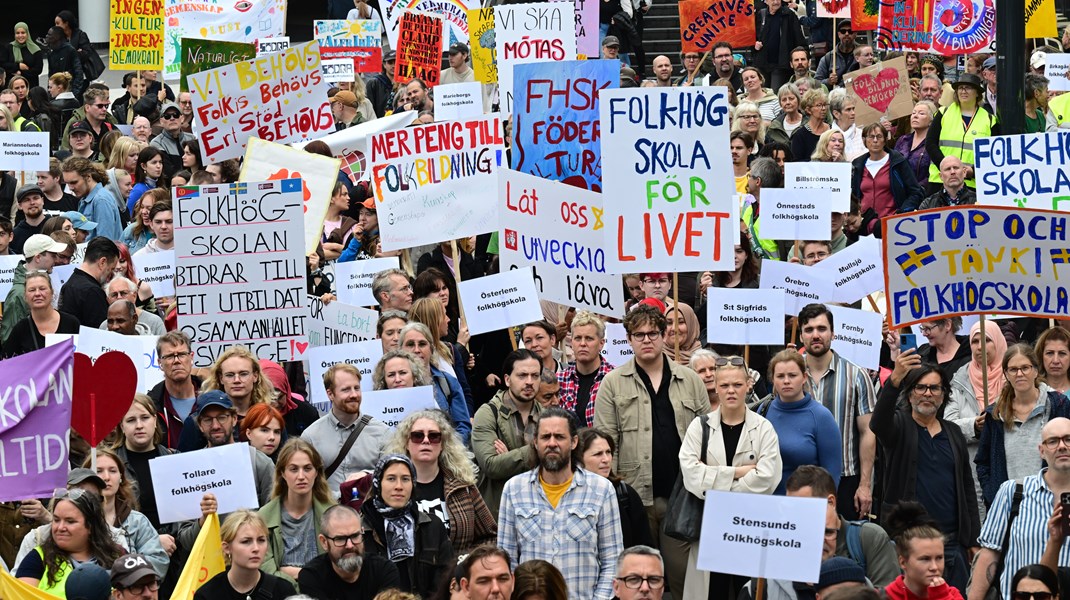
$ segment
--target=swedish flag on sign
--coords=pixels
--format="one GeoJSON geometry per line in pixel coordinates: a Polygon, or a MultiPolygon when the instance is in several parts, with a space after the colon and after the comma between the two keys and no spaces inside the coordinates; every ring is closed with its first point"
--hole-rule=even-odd
{"type": "Polygon", "coordinates": [[[903,270],[904,275],[909,276],[920,267],[936,262],[936,259],[930,246],[924,245],[909,251],[896,257],[896,261],[903,270]]]}
{"type": "Polygon", "coordinates": [[[243,182],[238,183],[230,183],[230,192],[236,194],[242,194],[246,193],[247,184],[243,182]]]}
{"type": "Polygon", "coordinates": [[[1052,264],[1066,264],[1070,263],[1070,249],[1050,249],[1052,264]]]}

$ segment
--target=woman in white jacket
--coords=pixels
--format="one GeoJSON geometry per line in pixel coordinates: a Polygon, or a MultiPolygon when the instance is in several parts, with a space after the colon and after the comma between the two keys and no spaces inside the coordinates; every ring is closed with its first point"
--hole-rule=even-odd
{"type": "MultiPolygon", "coordinates": [[[[691,494],[704,499],[707,490],[715,490],[762,494],[772,494],[780,482],[783,470],[778,437],[770,422],[755,412],[748,410],[745,402],[753,383],[742,357],[717,357],[716,383],[720,405],[713,413],[692,420],[683,440],[679,454],[683,484],[691,494]],[[701,460],[703,418],[710,428],[705,464],[701,460]]],[[[714,597],[736,597],[746,578],[716,573],[711,574],[697,569],[698,542],[691,544],[683,598],[707,599],[711,585],[718,590],[714,597]]]]}

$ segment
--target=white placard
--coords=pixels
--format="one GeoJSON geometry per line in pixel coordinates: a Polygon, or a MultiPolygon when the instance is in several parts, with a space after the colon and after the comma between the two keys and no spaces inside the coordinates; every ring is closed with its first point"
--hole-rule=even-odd
{"type": "MultiPolygon", "coordinates": [[[[852,163],[806,162],[791,162],[784,165],[785,178],[785,189],[828,189],[831,193],[831,212],[849,212],[850,206],[852,163]]],[[[765,193],[770,190],[762,189],[763,199],[765,193]]],[[[765,226],[763,221],[763,235],[765,226]]]]}
{"type": "Polygon", "coordinates": [[[1067,78],[1067,72],[1070,71],[1070,54],[1062,53],[1048,53],[1046,57],[1045,69],[1044,74],[1049,80],[1048,91],[1070,91],[1070,79],[1067,78]]]}
{"type": "MultiPolygon", "coordinates": [[[[0,301],[6,298],[13,284],[14,273],[19,263],[23,260],[23,255],[13,255],[0,256],[0,301]]],[[[54,296],[59,295],[57,291],[54,296]]]]}
{"type": "Polygon", "coordinates": [[[53,299],[53,306],[58,308],[58,301],[60,296],[60,292],[62,288],[72,275],[74,270],[80,262],[76,263],[72,262],[71,264],[65,265],[54,266],[51,272],[50,276],[54,292],[53,299]]]}
{"type": "Polygon", "coordinates": [[[362,393],[361,410],[362,415],[366,414],[385,423],[388,427],[395,428],[408,414],[422,410],[431,410],[439,408],[434,396],[434,388],[430,385],[411,388],[402,388],[387,390],[381,390],[362,393]]]}
{"type": "Polygon", "coordinates": [[[707,291],[708,296],[707,307],[707,341],[711,343],[783,345],[785,337],[784,329],[785,295],[783,290],[739,289],[711,287],[707,291]]]}
{"type": "Polygon", "coordinates": [[[257,510],[259,504],[253,472],[252,457],[248,443],[236,443],[216,447],[158,457],[148,461],[161,524],[197,519],[201,516],[200,501],[205,493],[211,493],[217,498],[219,514],[226,514],[242,508],[257,510]]]}
{"type": "Polygon", "coordinates": [[[795,190],[779,188],[771,188],[761,191],[761,234],[763,238],[773,240],[831,240],[831,230],[830,191],[822,189],[795,190]]]}
{"type": "Polygon", "coordinates": [[[862,367],[875,370],[880,368],[880,351],[883,338],[882,327],[883,317],[880,313],[827,304],[834,318],[833,337],[831,348],[844,358],[862,367]]]}
{"type": "Polygon", "coordinates": [[[482,83],[478,81],[440,85],[435,88],[435,121],[463,120],[477,118],[483,115],[482,83]]]}
{"type": "Polygon", "coordinates": [[[532,62],[576,60],[576,42],[575,7],[573,2],[556,2],[554,3],[518,4],[495,6],[496,56],[499,89],[501,93],[501,113],[506,114],[512,113],[513,77],[513,65],[532,62]]]}
{"type": "MultiPolygon", "coordinates": [[[[105,330],[81,325],[75,341],[76,351],[85,354],[94,360],[107,351],[119,351],[132,359],[139,375],[137,388],[140,393],[147,393],[150,389],[163,380],[163,375],[156,352],[158,336],[124,335],[105,330]]],[[[56,343],[63,338],[57,338],[52,341],[56,343]]],[[[50,345],[46,339],[46,344],[50,345]]]]}
{"type": "Polygon", "coordinates": [[[155,296],[160,297],[175,296],[174,278],[175,272],[175,253],[173,249],[150,253],[146,252],[139,256],[135,265],[135,272],[140,280],[146,282],[150,285],[155,296]]]}
{"type": "MultiPolygon", "coordinates": [[[[353,82],[356,75],[356,69],[354,60],[350,58],[340,58],[336,59],[323,59],[321,62],[321,70],[324,80],[331,83],[344,82],[353,82]]],[[[439,108],[436,103],[436,110],[439,108]]]]}
{"type": "Polygon", "coordinates": [[[618,367],[629,361],[634,356],[634,351],[630,345],[624,325],[621,323],[606,323],[605,344],[601,353],[604,360],[614,367],[618,367]]]}
{"type": "Polygon", "coordinates": [[[829,301],[833,289],[831,275],[826,271],[784,261],[767,260],[763,261],[760,282],[760,289],[781,289],[785,291],[785,315],[796,316],[805,305],[829,301]]]}
{"type": "Polygon", "coordinates": [[[879,239],[869,236],[863,236],[855,243],[815,265],[814,268],[828,271],[831,275],[834,288],[831,297],[826,301],[835,302],[852,303],[875,291],[882,290],[884,286],[884,268],[881,245],[879,239]]]}
{"type": "Polygon", "coordinates": [[[824,499],[764,495],[710,490],[706,494],[697,562],[700,569],[744,576],[792,581],[815,582],[819,579],[824,533],[826,503],[824,499]]]}
{"type": "Polygon", "coordinates": [[[257,57],[267,54],[273,54],[282,52],[290,48],[290,38],[287,36],[277,36],[269,38],[257,40],[257,57]]]}
{"type": "Polygon", "coordinates": [[[376,337],[376,326],[379,314],[374,310],[346,304],[338,301],[325,304],[317,297],[307,296],[307,306],[310,314],[306,322],[309,342],[312,347],[326,346],[372,339],[376,337]]]}
{"type": "Polygon", "coordinates": [[[2,131],[0,135],[0,170],[31,171],[47,171],[49,167],[50,150],[49,133],[45,132],[20,132],[2,131]]]}
{"type": "Polygon", "coordinates": [[[494,275],[458,282],[458,293],[466,312],[470,334],[475,335],[542,319],[542,311],[540,306],[531,268],[521,268],[494,275]]]}
{"type": "Polygon", "coordinates": [[[371,289],[372,282],[376,275],[383,270],[399,268],[399,257],[389,257],[334,263],[335,287],[338,300],[344,303],[364,307],[378,306],[378,302],[371,289]]]}
{"type": "Polygon", "coordinates": [[[342,362],[353,365],[361,372],[361,391],[366,392],[373,390],[372,372],[383,354],[381,340],[374,339],[366,341],[355,342],[310,348],[306,354],[309,362],[310,402],[322,413],[329,412],[331,405],[323,384],[323,375],[332,365],[342,362]]]}

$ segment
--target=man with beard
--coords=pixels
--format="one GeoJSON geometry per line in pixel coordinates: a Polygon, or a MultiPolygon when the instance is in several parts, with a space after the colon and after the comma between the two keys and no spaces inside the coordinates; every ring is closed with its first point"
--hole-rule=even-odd
{"type": "Polygon", "coordinates": [[[804,307],[798,317],[800,337],[806,351],[807,378],[813,398],[832,412],[840,429],[842,437],[843,467],[838,489],[838,506],[841,513],[848,521],[866,517],[872,506],[872,478],[877,441],[868,426],[875,401],[875,393],[873,384],[866,370],[843,358],[830,348],[833,338],[833,314],[824,304],[814,303],[804,307]]]}
{"type": "Polygon", "coordinates": [[[576,420],[570,412],[554,407],[543,410],[538,419],[533,446],[539,466],[509,480],[503,491],[499,513],[498,545],[512,557],[513,566],[532,559],[541,559],[552,563],[564,575],[570,598],[580,600],[611,597],[617,558],[624,548],[615,489],[608,480],[572,464],[571,456],[578,443],[576,420]]]}
{"type": "Polygon", "coordinates": [[[23,220],[18,222],[13,229],[13,237],[9,246],[12,253],[22,254],[25,241],[32,235],[41,233],[42,228],[46,217],[44,213],[44,194],[40,187],[34,184],[25,184],[16,193],[16,200],[19,209],[23,214],[23,220]]]}
{"type": "Polygon", "coordinates": [[[109,306],[107,296],[102,285],[112,277],[120,256],[118,248],[112,240],[104,237],[97,237],[90,241],[86,248],[83,261],[73,272],[70,277],[60,290],[59,309],[76,317],[80,323],[91,324],[98,324],[106,320],[109,306]]]}
{"type": "Polygon", "coordinates": [[[374,597],[379,591],[399,585],[399,577],[396,567],[383,555],[364,555],[364,539],[360,514],[350,506],[336,504],[323,513],[318,541],[324,552],[305,565],[299,574],[298,583],[302,593],[318,600],[360,600],[374,597]]]}
{"type": "MultiPolygon", "coordinates": [[[[194,416],[194,421],[207,441],[207,448],[214,448],[236,443],[234,432],[237,421],[237,413],[230,398],[221,390],[212,390],[204,393],[198,398],[197,404],[199,408],[194,416]]],[[[260,506],[265,505],[271,498],[274,480],[274,466],[269,457],[250,445],[249,447],[257,495],[260,506]]]]}

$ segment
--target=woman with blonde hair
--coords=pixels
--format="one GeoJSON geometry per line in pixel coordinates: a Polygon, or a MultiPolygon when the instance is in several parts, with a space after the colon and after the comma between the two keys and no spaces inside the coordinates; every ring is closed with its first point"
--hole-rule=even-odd
{"type": "MultiPolygon", "coordinates": [[[[201,385],[200,393],[216,390],[223,391],[231,401],[237,416],[234,433],[239,432],[244,418],[252,406],[263,403],[271,404],[275,396],[274,386],[263,372],[258,358],[245,346],[237,345],[229,348],[220,355],[209,369],[201,385]]],[[[187,452],[205,447],[207,441],[201,432],[192,413],[185,419],[178,447],[178,451],[187,452]]]]}
{"type": "Polygon", "coordinates": [[[4,105],[0,105],[0,131],[14,131],[14,117],[8,108],[4,105]]]}
{"type": "Polygon", "coordinates": [[[162,188],[154,188],[145,192],[135,203],[130,217],[130,221],[124,230],[119,241],[126,244],[132,255],[148,244],[149,240],[154,239],[154,234],[151,229],[150,211],[153,204],[159,201],[170,201],[170,194],[162,188]]]}
{"type": "MultiPolygon", "coordinates": [[[[457,344],[447,341],[450,321],[446,307],[438,297],[429,297],[419,298],[411,305],[408,315],[408,321],[422,323],[439,336],[435,345],[436,367],[448,373],[457,379],[470,410],[475,406],[474,399],[466,374],[466,365],[470,356],[461,344],[457,344]]],[[[467,326],[462,331],[463,339],[467,340],[467,326]]]]}
{"type": "Polygon", "coordinates": [[[108,156],[108,159],[105,165],[106,169],[122,169],[132,174],[136,170],[138,154],[141,152],[141,143],[131,137],[125,136],[120,136],[114,143],[108,156]]]}
{"type": "Polygon", "coordinates": [[[846,162],[845,151],[845,138],[842,132],[834,129],[829,129],[820,136],[817,142],[815,149],[810,158],[812,162],[846,162]]]}
{"type": "Polygon", "coordinates": [[[827,93],[821,88],[811,88],[802,94],[800,103],[802,113],[806,117],[802,126],[792,137],[791,144],[791,152],[796,161],[809,161],[823,133],[831,128],[828,122],[829,102],[827,93]]]}
{"type": "Polygon", "coordinates": [[[358,112],[361,116],[361,122],[367,122],[377,118],[374,108],[371,102],[367,97],[367,92],[365,83],[362,77],[358,74],[351,83],[350,90],[356,98],[358,112]]]}
{"type": "Polygon", "coordinates": [[[400,336],[400,348],[413,354],[419,359],[423,368],[429,371],[436,401],[440,409],[449,414],[463,442],[467,445],[471,430],[471,421],[468,405],[463,391],[457,378],[437,366],[437,362],[433,348],[438,342],[427,326],[418,322],[409,322],[402,328],[400,336]]]}
{"type": "Polygon", "coordinates": [[[194,594],[194,600],[217,600],[223,598],[273,598],[281,600],[297,594],[294,586],[288,581],[260,570],[268,551],[268,529],[262,518],[254,511],[242,509],[229,514],[220,527],[220,536],[227,569],[208,580],[194,594]]]}

